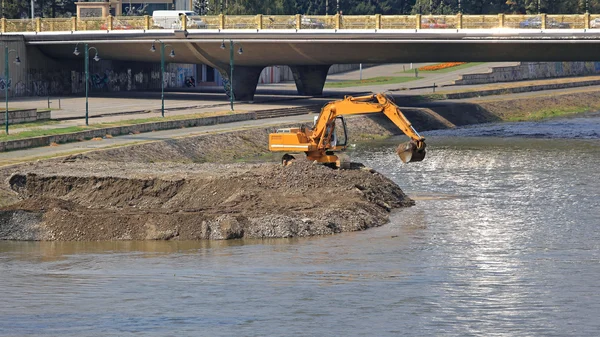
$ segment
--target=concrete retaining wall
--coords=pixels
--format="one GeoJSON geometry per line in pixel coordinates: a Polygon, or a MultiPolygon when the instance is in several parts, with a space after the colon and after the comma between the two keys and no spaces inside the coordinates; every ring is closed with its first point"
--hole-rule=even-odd
{"type": "MultiPolygon", "coordinates": [[[[8,112],[9,124],[13,124],[29,122],[33,122],[41,120],[50,120],[51,111],[46,111],[38,113],[36,109],[26,109],[24,110],[13,110],[8,112]]],[[[5,124],[5,114],[3,111],[0,115],[0,124],[5,124]]]]}
{"type": "MultiPolygon", "coordinates": [[[[36,46],[25,46],[23,38],[16,36],[1,36],[0,41],[7,42],[10,48],[18,52],[21,62],[19,66],[14,64],[15,53],[11,53],[9,62],[10,68],[9,97],[36,96],[59,96],[75,94],[82,94],[85,90],[84,60],[82,55],[73,60],[60,60],[47,57],[36,46]]],[[[161,89],[161,70],[159,62],[133,62],[106,60],[102,59],[98,62],[90,61],[89,68],[89,91],[94,92],[116,92],[138,90],[161,89]]],[[[190,76],[196,76],[196,65],[190,64],[168,63],[165,68],[164,84],[166,88],[186,87],[185,79],[190,76]]],[[[4,86],[6,82],[3,70],[0,75],[0,97],[4,98],[4,86]]],[[[0,64],[4,64],[4,54],[3,51],[0,55],[0,64]]],[[[90,56],[94,55],[93,49],[90,56]]]]}
{"type": "Polygon", "coordinates": [[[38,111],[37,114],[37,120],[40,121],[50,120],[51,118],[51,111],[38,111]]]}
{"type": "Polygon", "coordinates": [[[1,43],[0,48],[0,96],[4,102],[6,84],[8,87],[8,96],[13,97],[17,95],[16,88],[21,88],[23,83],[27,81],[28,61],[28,55],[23,36],[8,35],[2,35],[0,38],[1,43]],[[4,69],[5,61],[4,43],[8,46],[11,51],[9,54],[9,78],[7,79],[4,69]],[[21,63],[18,65],[14,63],[18,54],[21,63]]]}
{"type": "Polygon", "coordinates": [[[256,115],[253,111],[249,113],[245,113],[181,120],[148,123],[105,128],[84,131],[60,135],[44,136],[19,140],[0,142],[0,152],[27,148],[48,146],[53,143],[64,143],[78,141],[111,135],[114,136],[135,133],[149,132],[153,131],[210,125],[235,122],[256,119],[256,115]]]}
{"type": "MultiPolygon", "coordinates": [[[[334,74],[359,69],[359,64],[334,64],[329,69],[328,74],[334,74]]],[[[287,66],[281,66],[281,81],[294,81],[294,78],[290,68],[287,66]]],[[[363,68],[367,67],[363,64],[363,68]]]]}
{"type": "Polygon", "coordinates": [[[600,74],[600,62],[523,62],[516,66],[498,67],[493,67],[490,72],[486,73],[472,74],[466,74],[454,82],[457,85],[468,85],[529,80],[552,78],[580,76],[600,74]]]}
{"type": "Polygon", "coordinates": [[[444,94],[445,98],[450,99],[461,99],[484,96],[499,95],[503,95],[517,93],[537,91],[548,90],[561,89],[587,86],[600,85],[600,80],[596,80],[568,82],[563,83],[545,84],[525,86],[506,88],[487,90],[474,91],[470,92],[452,93],[444,94]]]}

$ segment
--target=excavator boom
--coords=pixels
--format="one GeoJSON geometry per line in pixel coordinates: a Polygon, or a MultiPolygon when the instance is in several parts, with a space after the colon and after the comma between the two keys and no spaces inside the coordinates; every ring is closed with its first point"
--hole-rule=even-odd
{"type": "MultiPolygon", "coordinates": [[[[347,96],[342,100],[330,102],[324,106],[312,129],[306,127],[298,128],[280,129],[269,135],[269,147],[270,151],[304,152],[309,160],[315,160],[322,163],[335,165],[339,167],[339,158],[333,153],[346,149],[347,134],[344,116],[358,114],[383,113],[406,135],[412,140],[397,147],[397,153],[404,163],[422,161],[425,156],[425,139],[420,136],[400,110],[398,106],[385,95],[379,93],[370,95],[357,97],[347,96]],[[339,126],[343,129],[344,141],[338,142],[336,130],[339,126]]],[[[288,159],[293,157],[286,155],[288,159]]]]}

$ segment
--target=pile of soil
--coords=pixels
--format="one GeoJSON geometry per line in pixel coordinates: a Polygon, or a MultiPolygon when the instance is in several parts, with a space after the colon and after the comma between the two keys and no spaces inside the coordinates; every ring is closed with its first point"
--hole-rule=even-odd
{"type": "Polygon", "coordinates": [[[301,160],[287,167],[275,164],[156,163],[99,160],[80,155],[61,161],[47,161],[24,166],[8,180],[10,187],[21,201],[0,209],[0,239],[25,240],[168,240],[300,237],[361,230],[386,223],[391,209],[413,205],[413,201],[407,197],[395,183],[371,169],[335,170],[301,160]]]}

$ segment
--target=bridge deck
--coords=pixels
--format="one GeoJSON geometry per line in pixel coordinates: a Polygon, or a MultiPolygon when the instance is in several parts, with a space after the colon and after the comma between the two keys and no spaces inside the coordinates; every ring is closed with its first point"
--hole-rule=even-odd
{"type": "MultiPolygon", "coordinates": [[[[589,29],[600,28],[600,14],[586,14],[572,15],[545,15],[510,15],[506,14],[490,15],[372,15],[343,16],[263,15],[250,16],[232,15],[200,16],[181,22],[175,27],[165,27],[172,29],[212,29],[269,30],[292,29],[327,29],[346,30],[415,29],[419,30],[436,29],[518,29],[589,29]]],[[[90,17],[80,18],[44,18],[7,20],[3,18],[0,22],[0,33],[49,32],[68,31],[145,30],[165,28],[154,22],[150,16],[133,17],[129,16],[115,17],[109,16],[105,18],[90,17]]]]}

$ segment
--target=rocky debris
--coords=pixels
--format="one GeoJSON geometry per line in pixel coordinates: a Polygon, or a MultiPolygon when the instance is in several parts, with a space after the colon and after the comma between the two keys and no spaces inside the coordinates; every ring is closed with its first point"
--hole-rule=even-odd
{"type": "Polygon", "coordinates": [[[118,162],[99,161],[81,157],[74,160],[62,160],[59,164],[47,162],[27,166],[7,180],[11,188],[22,200],[15,204],[0,209],[0,239],[39,240],[173,240],[260,238],[302,237],[360,230],[386,223],[391,209],[413,205],[413,201],[406,196],[395,183],[371,169],[335,170],[302,160],[286,167],[276,164],[197,164],[118,162]]]}

